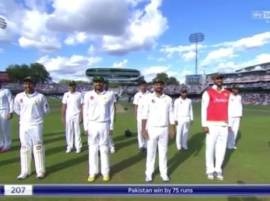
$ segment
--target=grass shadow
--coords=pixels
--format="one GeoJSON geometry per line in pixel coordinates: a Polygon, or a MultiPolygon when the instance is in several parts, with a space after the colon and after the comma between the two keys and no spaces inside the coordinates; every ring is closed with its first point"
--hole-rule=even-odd
{"type": "Polygon", "coordinates": [[[111,168],[111,172],[112,176],[131,166],[137,163],[145,158],[145,154],[144,154],[140,152],[138,152],[138,153],[119,162],[120,163],[114,164],[111,168]]]}
{"type": "Polygon", "coordinates": [[[172,174],[183,162],[193,155],[195,156],[199,155],[198,154],[201,150],[204,144],[205,135],[202,133],[197,133],[195,134],[188,140],[189,148],[188,150],[184,150],[180,152],[176,152],[173,157],[168,160],[168,174],[172,174]]]}

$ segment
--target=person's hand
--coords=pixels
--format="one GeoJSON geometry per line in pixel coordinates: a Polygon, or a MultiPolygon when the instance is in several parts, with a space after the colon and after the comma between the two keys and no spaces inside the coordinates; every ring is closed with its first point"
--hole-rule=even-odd
{"type": "Polygon", "coordinates": [[[13,118],[13,113],[8,113],[6,117],[7,120],[9,120],[13,118]]]}
{"type": "Polygon", "coordinates": [[[204,133],[207,134],[209,133],[209,128],[208,127],[204,127],[202,128],[204,133]]]}
{"type": "Polygon", "coordinates": [[[142,132],[143,138],[147,140],[149,139],[148,131],[145,129],[143,129],[142,132]]]}
{"type": "Polygon", "coordinates": [[[169,136],[171,139],[175,139],[174,138],[176,134],[176,129],[174,125],[171,125],[169,128],[169,136]]]}
{"type": "Polygon", "coordinates": [[[83,120],[83,118],[81,114],[79,117],[79,123],[82,124],[83,120]]]}

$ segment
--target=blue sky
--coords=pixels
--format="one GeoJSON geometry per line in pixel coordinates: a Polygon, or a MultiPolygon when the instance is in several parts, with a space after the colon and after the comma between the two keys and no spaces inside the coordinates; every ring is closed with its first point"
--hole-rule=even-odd
{"type": "Polygon", "coordinates": [[[230,72],[240,68],[270,61],[270,4],[269,0],[186,0],[6,0],[0,2],[0,17],[4,18],[8,25],[6,29],[0,29],[0,70],[4,70],[8,65],[38,62],[44,64],[54,80],[67,79],[86,79],[84,73],[87,68],[96,67],[107,67],[136,68],[140,70],[148,81],[159,72],[165,72],[183,82],[185,75],[194,73],[194,45],[189,43],[188,37],[191,33],[202,32],[205,36],[205,40],[199,44],[199,73],[224,72],[230,72]]]}

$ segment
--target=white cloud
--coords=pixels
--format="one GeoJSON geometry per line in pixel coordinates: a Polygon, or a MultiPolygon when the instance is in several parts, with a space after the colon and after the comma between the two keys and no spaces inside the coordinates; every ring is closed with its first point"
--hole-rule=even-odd
{"type": "Polygon", "coordinates": [[[249,37],[245,37],[238,40],[232,41],[227,41],[225,42],[212,45],[213,48],[218,48],[209,52],[205,59],[202,61],[202,65],[213,65],[216,63],[225,62],[233,57],[237,56],[240,52],[244,52],[251,48],[258,48],[268,44],[270,44],[270,32],[266,32],[257,34],[254,35],[249,37]]]}
{"type": "Polygon", "coordinates": [[[54,0],[53,4],[54,10],[49,19],[47,23],[48,27],[54,30],[64,32],[71,32],[75,30],[82,32],[88,32],[93,34],[104,35],[102,34],[111,35],[119,35],[124,33],[128,20],[129,15],[128,8],[128,3],[124,0],[72,0],[54,0]]]}
{"type": "MultiPolygon", "coordinates": [[[[190,44],[192,45],[182,45],[174,46],[168,45],[164,46],[159,50],[169,58],[176,55],[181,57],[182,58],[186,61],[189,61],[194,59],[195,57],[195,48],[194,44],[190,44]]],[[[198,50],[202,49],[207,47],[202,45],[203,44],[198,44],[198,50]]]]}
{"type": "Polygon", "coordinates": [[[126,67],[126,66],[128,62],[128,60],[126,59],[123,60],[118,62],[114,62],[113,65],[113,67],[118,68],[122,68],[126,67]]]}
{"type": "Polygon", "coordinates": [[[162,3],[162,0],[150,0],[150,2],[145,6],[143,10],[138,9],[133,13],[130,19],[130,23],[127,27],[125,33],[119,36],[103,36],[102,41],[102,46],[104,50],[110,53],[115,54],[124,54],[130,52],[128,51],[133,51],[143,49],[148,49],[155,45],[156,39],[168,28],[167,23],[167,19],[164,17],[159,9],[162,3]]]}
{"type": "Polygon", "coordinates": [[[30,10],[25,12],[24,16],[22,19],[23,24],[21,28],[21,35],[19,39],[19,43],[22,47],[26,48],[30,47],[39,49],[39,50],[47,52],[61,48],[61,43],[54,32],[49,31],[46,26],[46,23],[48,19],[48,14],[44,13],[45,12],[40,12],[37,10],[30,10]]]}
{"type": "Polygon", "coordinates": [[[215,50],[214,50],[209,53],[208,54],[204,60],[202,61],[201,65],[207,65],[213,63],[211,62],[216,62],[221,60],[222,59],[226,59],[231,58],[236,56],[235,53],[234,49],[232,48],[220,48],[215,50]]]}
{"type": "Polygon", "coordinates": [[[270,43],[270,32],[265,32],[263,33],[256,34],[254,35],[249,37],[245,37],[235,41],[224,42],[219,44],[214,45],[214,47],[227,47],[234,48],[237,50],[243,50],[253,48],[257,48],[265,45],[270,43]]]}
{"type": "Polygon", "coordinates": [[[66,79],[70,79],[81,80],[85,78],[85,70],[88,68],[92,67],[98,63],[102,60],[100,57],[90,57],[78,55],[73,55],[69,57],[59,57],[61,56],[56,57],[52,57],[46,56],[42,57],[37,61],[45,66],[47,70],[51,75],[54,80],[66,79]]]}
{"type": "Polygon", "coordinates": [[[88,39],[89,38],[87,34],[88,33],[82,32],[79,32],[72,34],[67,37],[64,41],[65,44],[68,45],[74,45],[82,43],[85,43],[88,39]]]}
{"type": "Polygon", "coordinates": [[[192,72],[186,68],[180,69],[177,72],[176,70],[171,68],[168,66],[151,66],[143,68],[141,72],[147,82],[151,81],[155,78],[158,73],[165,73],[170,77],[175,77],[180,83],[184,83],[185,81],[185,76],[189,74],[192,74],[192,72]]]}

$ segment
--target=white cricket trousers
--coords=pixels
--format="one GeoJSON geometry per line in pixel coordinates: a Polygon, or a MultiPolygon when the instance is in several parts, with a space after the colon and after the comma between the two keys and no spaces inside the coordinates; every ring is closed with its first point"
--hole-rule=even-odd
{"type": "Polygon", "coordinates": [[[188,147],[188,143],[187,145],[189,130],[190,126],[190,122],[188,121],[178,121],[178,124],[176,130],[177,128],[176,132],[177,130],[176,137],[176,146],[179,151],[182,147],[185,149],[189,148],[188,147]]]}
{"type": "Polygon", "coordinates": [[[146,165],[146,169],[145,173],[147,177],[152,177],[152,175],[154,171],[155,165],[155,161],[157,149],[158,147],[159,161],[159,169],[161,177],[167,177],[167,160],[168,140],[168,127],[149,127],[148,130],[149,139],[147,141],[147,150],[146,165]]]}
{"type": "Polygon", "coordinates": [[[76,150],[80,150],[82,146],[81,138],[80,123],[80,116],[79,114],[71,117],[67,117],[66,120],[66,139],[67,149],[72,149],[75,144],[75,146],[76,150]]]}
{"type": "Polygon", "coordinates": [[[239,129],[240,123],[240,119],[242,118],[238,117],[230,117],[229,122],[229,126],[230,124],[231,129],[229,129],[228,140],[227,147],[230,148],[234,148],[236,145],[236,141],[239,129]]]}
{"type": "Polygon", "coordinates": [[[45,161],[43,141],[42,133],[43,131],[43,124],[35,125],[30,125],[20,124],[20,129],[19,134],[21,146],[20,152],[21,166],[21,173],[24,174],[30,174],[31,170],[32,150],[33,150],[36,172],[38,174],[44,174],[45,172],[45,161]]]}
{"type": "Polygon", "coordinates": [[[2,148],[6,149],[10,148],[11,144],[10,127],[10,122],[11,121],[7,120],[8,111],[6,110],[0,110],[0,148],[2,148]]]}
{"type": "Polygon", "coordinates": [[[108,145],[109,137],[109,122],[100,122],[90,121],[88,125],[88,136],[89,156],[89,176],[93,177],[94,176],[99,173],[99,164],[98,151],[100,151],[100,158],[101,174],[104,176],[109,176],[110,167],[109,160],[109,149],[108,145]]]}
{"type": "Polygon", "coordinates": [[[137,131],[138,147],[139,149],[144,148],[146,148],[146,145],[147,143],[142,134],[142,119],[138,118],[137,121],[137,131]]]}
{"type": "Polygon", "coordinates": [[[224,126],[220,126],[210,125],[209,127],[208,125],[209,131],[209,132],[206,136],[206,174],[217,172],[215,173],[222,173],[222,166],[224,159],[226,150],[228,131],[228,127],[224,126]]]}

